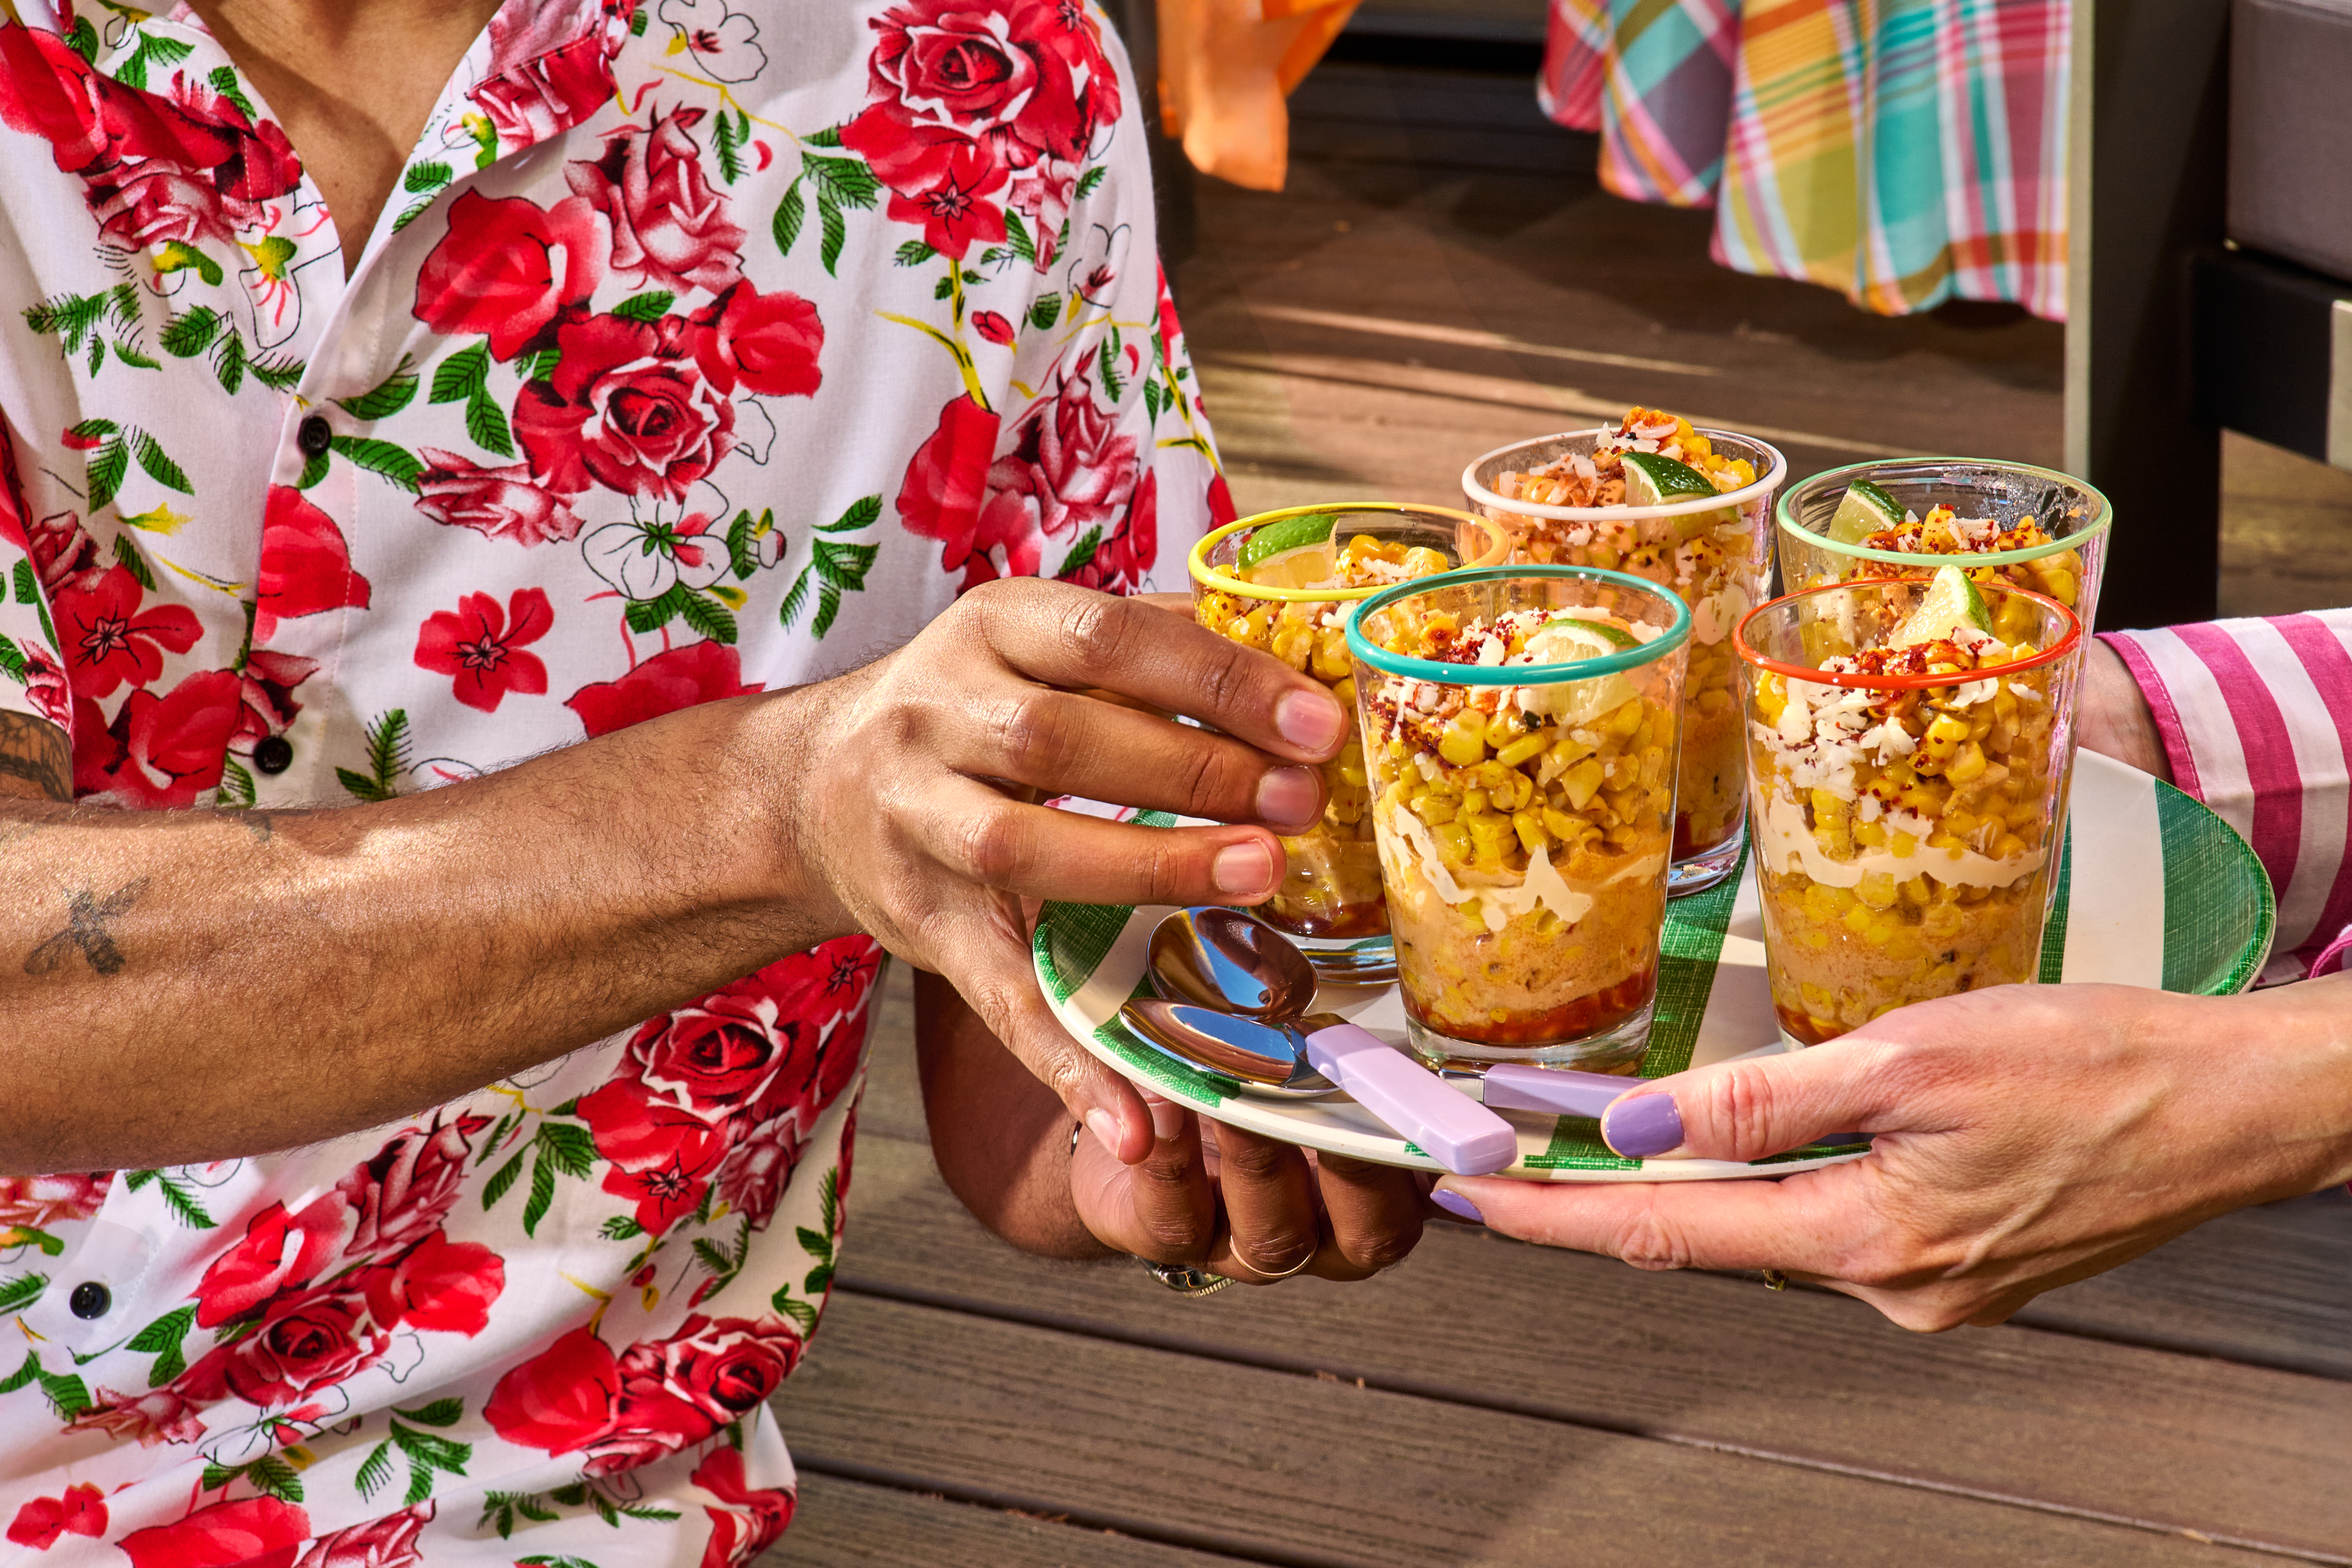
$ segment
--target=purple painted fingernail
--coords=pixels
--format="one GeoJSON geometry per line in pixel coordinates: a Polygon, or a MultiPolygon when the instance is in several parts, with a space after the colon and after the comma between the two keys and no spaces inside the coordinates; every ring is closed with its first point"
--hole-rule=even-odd
{"type": "Polygon", "coordinates": [[[1616,1153],[1627,1158],[1648,1158],[1663,1155],[1684,1142],[1683,1124],[1672,1093],[1660,1092],[1621,1100],[1608,1108],[1601,1123],[1602,1138],[1616,1153]]]}
{"type": "Polygon", "coordinates": [[[1430,1194],[1433,1202],[1454,1216],[1470,1224],[1484,1225],[1483,1215],[1465,1195],[1441,1186],[1433,1190],[1430,1194]]]}

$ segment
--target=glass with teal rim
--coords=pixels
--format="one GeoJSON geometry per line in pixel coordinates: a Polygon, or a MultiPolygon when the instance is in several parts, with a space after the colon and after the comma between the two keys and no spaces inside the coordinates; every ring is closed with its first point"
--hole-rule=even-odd
{"type": "Polygon", "coordinates": [[[1837,582],[1930,575],[1941,565],[1958,565],[1981,586],[2008,586],[2053,598],[2092,628],[2109,539],[2112,508],[2100,491],[2063,473],[2020,463],[1948,458],[1868,461],[1819,473],[1784,492],[1777,506],[1779,564],[1784,594],[1837,582]]]}
{"type": "Polygon", "coordinates": [[[1378,848],[1411,1045],[1429,1061],[1460,1068],[1515,1060],[1631,1072],[1643,1052],[1654,1000],[1673,845],[1678,728],[1693,616],[1674,591],[1622,573],[1576,566],[1496,566],[1398,586],[1366,599],[1346,626],[1378,848]]]}
{"type": "MultiPolygon", "coordinates": [[[[1491,565],[1505,559],[1508,540],[1496,524],[1456,510],[1385,502],[1354,502],[1284,509],[1247,518],[1213,531],[1196,544],[1189,560],[1197,623],[1232,640],[1266,651],[1330,688],[1345,708],[1353,709],[1355,695],[1343,625],[1349,608],[1384,587],[1468,565],[1491,565]]],[[[1351,741],[1339,758],[1321,765],[1327,797],[1323,818],[1303,834],[1284,838],[1286,874],[1276,895],[1255,913],[1310,948],[1353,947],[1359,963],[1384,964],[1387,924],[1367,806],[1366,778],[1360,742],[1351,741]]]]}

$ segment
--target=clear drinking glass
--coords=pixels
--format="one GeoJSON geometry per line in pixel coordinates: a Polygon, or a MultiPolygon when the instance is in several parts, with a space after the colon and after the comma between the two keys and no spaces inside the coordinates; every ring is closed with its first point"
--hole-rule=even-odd
{"type": "Polygon", "coordinates": [[[1675,761],[1692,616],[1675,594],[1632,576],[1591,568],[1506,566],[1398,586],[1364,602],[1347,627],[1376,836],[1411,1043],[1427,1059],[1464,1067],[1509,1060],[1629,1068],[1643,1051],[1653,1004],[1673,837],[1675,761]]]}
{"type": "Polygon", "coordinates": [[[2099,491],[2064,474],[2023,464],[1958,458],[1920,458],[1861,463],[1816,474],[1783,494],[1777,508],[1779,558],[1784,591],[1865,578],[1930,574],[1942,564],[1959,565],[1979,584],[1999,584],[2044,595],[2071,609],[2086,627],[2093,627],[2112,520],[2112,507],[2099,491]],[[1899,538],[1869,535],[1845,542],[1832,537],[1832,521],[1854,479],[1877,485],[1918,522],[1898,530],[1899,538]],[[1937,508],[1950,508],[1952,521],[1928,532],[1927,521],[1937,508]]]}
{"type": "Polygon", "coordinates": [[[1602,431],[1583,431],[1549,436],[1501,447],[1475,460],[1464,473],[1463,487],[1473,510],[1501,523],[1514,534],[1514,562],[1587,565],[1626,572],[1678,593],[1694,614],[1682,732],[1671,892],[1696,892],[1719,881],[1738,860],[1744,816],[1744,763],[1735,667],[1727,639],[1738,620],[1769,594],[1772,502],[1788,472],[1786,459],[1773,446],[1737,432],[1703,428],[1691,433],[1706,446],[1702,458],[1745,463],[1754,480],[1717,495],[1645,506],[1547,504],[1530,498],[1550,489],[1547,476],[1573,474],[1580,459],[1589,463],[1602,431]]]}
{"type": "MultiPolygon", "coordinates": [[[[1342,622],[1349,607],[1387,586],[1465,565],[1491,565],[1505,559],[1508,541],[1494,523],[1452,509],[1380,502],[1358,502],[1287,509],[1244,519],[1214,531],[1199,542],[1189,557],[1196,620],[1207,629],[1275,655],[1328,686],[1351,712],[1356,699],[1342,622]],[[1263,560],[1254,559],[1251,544],[1261,536],[1287,547],[1263,560]],[[1323,543],[1290,543],[1321,532],[1323,543]]],[[[1361,743],[1352,741],[1339,758],[1321,766],[1328,795],[1323,820],[1303,835],[1285,838],[1286,879],[1273,900],[1253,911],[1278,929],[1297,937],[1349,939],[1377,936],[1388,931],[1368,805],[1361,743]]]]}
{"type": "Polygon", "coordinates": [[[1735,633],[1748,722],[1750,825],[1773,1002],[1784,1035],[1801,1045],[1818,1044],[1907,1003],[2037,978],[2042,936],[2061,849],[2084,628],[2074,613],[2049,597],[1993,584],[1979,587],[1996,631],[1970,647],[1950,640],[1903,647],[1897,633],[1928,593],[1927,579],[1862,581],[1804,590],[1757,608],[1735,633]]]}

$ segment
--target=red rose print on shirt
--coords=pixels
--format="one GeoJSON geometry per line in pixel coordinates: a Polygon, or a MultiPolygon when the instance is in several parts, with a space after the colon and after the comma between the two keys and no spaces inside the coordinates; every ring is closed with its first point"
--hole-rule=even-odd
{"type": "Polygon", "coordinates": [[[280,1204],[272,1204],[249,1222],[244,1237],[211,1263],[198,1285],[196,1322],[200,1327],[216,1327],[254,1310],[280,1292],[308,1285],[329,1262],[340,1256],[356,1228],[356,1215],[336,1192],[308,1204],[298,1215],[289,1215],[280,1204]]]}
{"type": "Polygon", "coordinates": [[[56,1224],[89,1218],[96,1215],[105,1200],[111,1180],[110,1173],[75,1173],[0,1178],[0,1229],[46,1230],[56,1224]]]}
{"type": "Polygon", "coordinates": [[[379,1323],[474,1336],[487,1328],[488,1310],[504,1289],[504,1262],[485,1245],[472,1242],[454,1243],[437,1229],[392,1264],[366,1270],[359,1279],[373,1319],[379,1323]]]}
{"type": "Polygon", "coordinates": [[[484,81],[467,94],[490,122],[501,144],[509,151],[549,140],[586,118],[615,96],[611,60],[625,38],[630,7],[606,3],[603,26],[580,36],[576,6],[547,5],[497,9],[488,25],[490,61],[484,81]]]}
{"type": "Polygon", "coordinates": [[[1091,558],[1076,570],[1063,574],[1063,579],[1082,586],[1121,595],[1136,592],[1158,555],[1157,518],[1158,472],[1149,471],[1137,487],[1124,526],[1101,542],[1091,558]]]}
{"type": "Polygon", "coordinates": [[[866,157],[876,177],[893,191],[887,215],[894,221],[922,226],[925,240],[936,252],[961,260],[973,244],[993,245],[1006,237],[1003,212],[996,198],[1010,181],[1008,172],[985,146],[957,132],[925,126],[908,127],[879,110],[870,110],[843,130],[843,145],[866,157]]]}
{"type": "Polygon", "coordinates": [[[92,1538],[103,1537],[109,1514],[102,1492],[96,1485],[81,1484],[67,1488],[60,1498],[37,1497],[23,1504],[5,1533],[10,1542],[46,1552],[66,1533],[92,1538]]]}
{"type": "Polygon", "coordinates": [[[279,618],[294,618],[344,607],[366,608],[371,601],[369,580],[352,569],[347,544],[335,521],[292,487],[272,486],[266,504],[257,588],[258,604],[253,636],[257,645],[274,636],[279,618]]]}
{"type": "MultiPolygon", "coordinates": [[[[1013,204],[1029,216],[1039,272],[1051,268],[1083,159],[1121,109],[1118,88],[1092,21],[1082,9],[1042,0],[913,0],[891,9],[871,24],[880,37],[869,63],[871,106],[844,131],[844,143],[861,153],[895,193],[890,216],[900,221],[926,222],[920,213],[951,192],[961,202],[987,202],[1009,181],[1013,204]],[[959,142],[975,155],[957,162],[945,150],[959,142]]],[[[960,258],[964,251],[926,235],[935,248],[960,258]]]]}
{"type": "Polygon", "coordinates": [[[572,495],[596,484],[626,495],[678,500],[732,449],[735,416],[731,401],[710,384],[681,340],[688,323],[675,315],[650,324],[607,314],[558,326],[557,340],[562,357],[551,380],[529,383],[516,406],[514,424],[536,482],[572,495]]]}
{"type": "Polygon", "coordinates": [[[758,1406],[796,1365],[804,1345],[796,1327],[774,1320],[712,1319],[695,1313],[669,1339],[633,1344],[617,1357],[588,1330],[574,1330],[501,1378],[482,1411],[492,1428],[509,1442],[557,1455],[582,1453],[583,1475],[603,1476],[624,1472],[698,1443],[758,1406]]]}
{"type": "Polygon", "coordinates": [[[26,531],[26,547],[31,556],[42,586],[53,594],[69,586],[89,586],[110,569],[101,563],[97,545],[73,511],[63,511],[33,522],[26,531]]]}
{"type": "Polygon", "coordinates": [[[722,1446],[713,1449],[694,1470],[690,1480],[716,1497],[724,1507],[704,1506],[713,1526],[700,1568],[741,1568],[779,1538],[793,1519],[797,1494],[790,1489],[751,1489],[746,1484],[741,1453],[731,1447],[722,1446]]]}
{"type": "Polygon", "coordinates": [[[495,711],[509,691],[539,696],[548,689],[544,662],[523,647],[543,637],[552,625],[552,612],[542,588],[516,589],[503,613],[492,595],[479,593],[464,595],[457,611],[436,611],[421,626],[414,659],[420,668],[453,677],[457,700],[484,711],[495,711]]]}
{"type": "Polygon", "coordinates": [[[464,1114],[398,1133],[367,1162],[352,1170],[312,1206],[342,1205],[354,1216],[344,1255],[351,1257],[374,1257],[409,1247],[435,1234],[458,1200],[471,1151],[470,1139],[491,1124],[486,1116],[464,1114]]]}
{"type": "Polygon", "coordinates": [[[415,1507],[319,1538],[303,1554],[294,1568],[420,1568],[424,1561],[419,1540],[423,1527],[435,1518],[437,1504],[430,1500],[415,1507]]]}
{"type": "Polygon", "coordinates": [[[603,155],[593,161],[574,161],[565,172],[571,189],[605,216],[614,235],[610,263],[615,272],[630,275],[641,285],[681,294],[697,287],[716,294],[740,277],[745,230],[731,220],[728,200],[710,186],[702,171],[700,149],[688,132],[706,116],[701,109],[682,109],[656,117],[647,128],[628,127],[606,135],[603,155]]]}
{"type": "Polygon", "coordinates": [[[972,554],[985,489],[1001,427],[1001,416],[978,405],[969,395],[951,399],[942,409],[939,425],[911,459],[896,504],[903,525],[916,535],[942,542],[941,564],[950,573],[963,567],[972,554]]]}
{"type": "Polygon", "coordinates": [[[230,670],[192,673],[163,697],[145,687],[132,691],[107,726],[89,700],[77,698],[74,728],[77,793],[114,792],[142,809],[193,806],[197,794],[218,785],[229,741],[236,732],[243,712],[241,679],[230,670]]]}
{"type": "Polygon", "coordinates": [[[1010,346],[1015,342],[1015,331],[1010,321],[999,312],[992,310],[980,310],[973,313],[971,319],[975,331],[985,340],[1004,346],[1010,346]]]}
{"type": "Polygon", "coordinates": [[[132,1568],[292,1568],[302,1544],[312,1533],[305,1510],[268,1495],[219,1503],[197,1510],[176,1523],[135,1531],[116,1542],[131,1559],[132,1568]]]}
{"type": "Polygon", "coordinates": [[[242,673],[244,710],[236,737],[236,749],[249,752],[251,743],[289,727],[301,710],[291,694],[319,668],[318,661],[267,649],[249,649],[242,673]]]}
{"type": "Polygon", "coordinates": [[[579,716],[590,739],[604,735],[648,720],[706,702],[762,691],[761,684],[742,681],[739,651],[732,646],[704,640],[674,648],[643,661],[617,681],[593,684],[581,688],[564,703],[579,716]]]}
{"type": "Polygon", "coordinates": [[[568,541],[577,536],[583,520],[565,500],[534,482],[527,465],[484,468],[457,454],[425,446],[419,452],[427,466],[419,475],[417,510],[438,524],[472,529],[490,538],[507,538],[523,545],[568,541]]]}
{"type": "Polygon", "coordinates": [[[756,395],[814,396],[822,384],[818,363],[824,333],[814,305],[789,290],[762,295],[745,280],[739,282],[694,318],[693,353],[708,379],[723,394],[732,395],[739,385],[756,395]]]}
{"type": "Polygon", "coordinates": [[[100,1386],[91,1405],[74,1418],[67,1431],[98,1431],[115,1442],[134,1440],[150,1448],[163,1443],[194,1444],[205,1434],[197,1406],[171,1387],[154,1389],[137,1394],[125,1394],[100,1386]]]}
{"type": "Polygon", "coordinates": [[[490,198],[468,188],[447,208],[447,231],[419,268],[414,314],[435,331],[458,337],[488,335],[493,355],[509,360],[535,341],[564,308],[584,304],[601,279],[608,240],[591,205],[574,196],[544,210],[525,197],[490,198]]]}
{"type": "Polygon", "coordinates": [[[186,653],[202,635],[202,624],[187,606],[169,604],[142,612],[142,591],[137,578],[119,564],[97,575],[92,583],[63,588],[52,595],[62,653],[70,665],[72,688],[94,699],[107,697],[125,683],[143,688],[161,677],[163,650],[186,653]]]}
{"type": "Polygon", "coordinates": [[[107,243],[133,251],[172,241],[225,240],[264,221],[264,205],[296,189],[300,168],[282,132],[271,121],[254,122],[230,100],[183,76],[171,95],[136,91],[100,72],[57,34],[20,26],[0,28],[0,125],[48,141],[57,168],[83,181],[85,200],[107,243]]]}
{"type": "Polygon", "coordinates": [[[198,1403],[208,1404],[230,1394],[264,1409],[293,1405],[313,1390],[331,1386],[381,1360],[389,1342],[389,1330],[373,1320],[364,1293],[346,1286],[331,1286],[273,1302],[256,1329],[240,1339],[205,1352],[172,1386],[198,1403]]]}
{"type": "Polygon", "coordinates": [[[1074,541],[1090,529],[1108,529],[1129,509],[1141,464],[1137,438],[1118,432],[1116,410],[1097,404],[1092,384],[1083,371],[1060,376],[1053,396],[1030,405],[1013,427],[1008,450],[992,464],[988,476],[989,495],[979,520],[977,541],[1002,542],[1007,550],[1007,570],[1013,574],[1034,574],[1039,570],[1042,536],[1074,541]]]}

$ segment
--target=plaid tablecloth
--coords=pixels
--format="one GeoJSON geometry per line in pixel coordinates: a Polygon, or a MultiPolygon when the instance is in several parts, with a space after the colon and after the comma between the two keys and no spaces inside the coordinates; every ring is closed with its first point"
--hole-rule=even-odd
{"type": "Polygon", "coordinates": [[[1857,304],[1890,315],[1927,309],[1951,298],[2017,301],[2044,319],[2063,320],[2065,298],[2068,14],[2063,0],[1553,0],[1539,98],[1559,123],[1602,133],[1601,181],[1627,198],[1717,209],[1713,251],[1719,263],[1750,273],[1801,279],[1838,289],[1857,304]]]}

